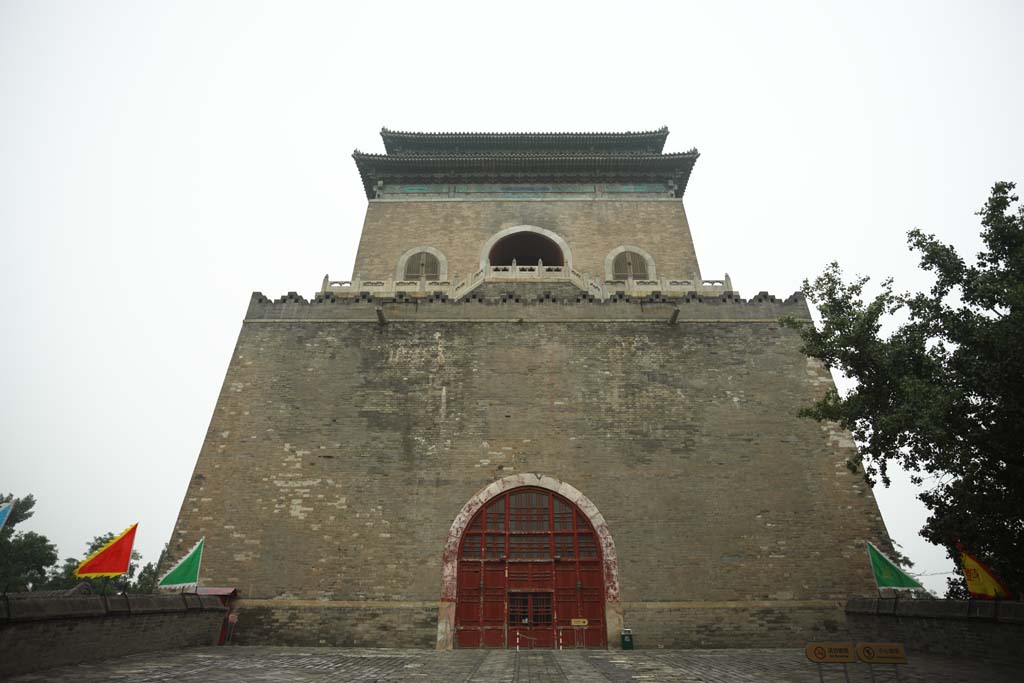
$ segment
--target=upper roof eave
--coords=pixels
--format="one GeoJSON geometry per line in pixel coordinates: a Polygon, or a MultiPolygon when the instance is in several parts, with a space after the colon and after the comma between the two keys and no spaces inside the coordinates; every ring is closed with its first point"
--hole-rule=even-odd
{"type": "Polygon", "coordinates": [[[388,153],[395,153],[409,147],[425,148],[448,146],[491,148],[513,145],[520,149],[536,146],[541,147],[562,144],[573,147],[602,146],[612,144],[629,147],[644,147],[647,151],[662,153],[669,131],[666,125],[658,129],[646,131],[604,132],[520,132],[496,133],[474,132],[427,132],[397,131],[382,127],[381,136],[388,153]]]}
{"type": "Polygon", "coordinates": [[[400,182],[539,182],[543,179],[584,178],[602,182],[648,179],[659,177],[676,182],[676,195],[681,197],[699,153],[695,149],[685,153],[612,155],[604,154],[569,154],[415,155],[383,155],[354,152],[353,157],[359,170],[368,199],[374,197],[376,183],[390,178],[400,182]]]}

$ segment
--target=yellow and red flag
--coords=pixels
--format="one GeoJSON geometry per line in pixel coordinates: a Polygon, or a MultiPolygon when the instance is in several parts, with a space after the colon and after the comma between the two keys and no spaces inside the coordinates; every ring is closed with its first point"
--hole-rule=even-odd
{"type": "Polygon", "coordinates": [[[74,575],[81,578],[104,577],[118,576],[128,571],[131,558],[131,554],[138,523],[137,522],[86,558],[75,571],[74,575]]]}
{"type": "Polygon", "coordinates": [[[963,573],[968,587],[968,591],[973,598],[992,599],[999,597],[1007,598],[1011,597],[1010,591],[989,568],[965,550],[958,541],[955,546],[960,550],[963,573]]]}

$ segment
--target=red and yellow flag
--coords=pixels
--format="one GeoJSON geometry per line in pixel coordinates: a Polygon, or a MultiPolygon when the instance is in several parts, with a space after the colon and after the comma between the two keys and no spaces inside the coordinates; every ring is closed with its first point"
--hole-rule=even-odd
{"type": "Polygon", "coordinates": [[[993,599],[999,597],[1010,598],[1011,594],[1007,588],[990,569],[965,550],[961,544],[957,542],[956,546],[960,550],[963,572],[970,595],[974,598],[993,599]]]}
{"type": "Polygon", "coordinates": [[[128,571],[131,558],[131,554],[138,523],[136,523],[117,536],[85,559],[74,572],[74,576],[82,578],[118,576],[128,571]]]}

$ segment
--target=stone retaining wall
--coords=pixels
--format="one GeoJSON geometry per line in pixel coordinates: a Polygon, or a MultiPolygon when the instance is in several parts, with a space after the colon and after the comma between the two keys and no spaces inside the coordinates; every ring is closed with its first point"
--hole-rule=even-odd
{"type": "Polygon", "coordinates": [[[227,609],[215,597],[178,594],[174,595],[129,595],[28,598],[0,598],[0,678],[57,666],[95,661],[141,652],[215,644],[227,609]]]}
{"type": "Polygon", "coordinates": [[[745,601],[669,602],[628,602],[623,605],[625,625],[633,631],[635,648],[702,649],[799,647],[811,640],[831,641],[842,640],[847,636],[841,600],[749,600],[745,601]]]}
{"type": "Polygon", "coordinates": [[[1024,641],[1024,602],[992,601],[868,599],[850,599],[846,607],[847,625],[853,638],[860,641],[891,641],[902,642],[911,654],[916,651],[951,655],[980,661],[985,660],[1019,663],[1024,661],[1021,645],[1024,641]]]}

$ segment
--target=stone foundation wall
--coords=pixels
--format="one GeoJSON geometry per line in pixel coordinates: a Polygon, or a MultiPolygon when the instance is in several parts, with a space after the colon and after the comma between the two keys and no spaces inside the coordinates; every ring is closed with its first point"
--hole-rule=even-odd
{"type": "MultiPolygon", "coordinates": [[[[842,640],[849,637],[842,601],[750,601],[714,603],[628,603],[623,606],[625,625],[632,630],[637,648],[673,648],[802,647],[810,640],[842,640]]],[[[241,645],[274,643],[278,645],[429,648],[434,646],[438,606],[430,603],[350,603],[283,600],[241,600],[237,606],[241,617],[233,633],[232,643],[241,645]]],[[[612,648],[619,646],[616,632],[612,648]]]]}
{"type": "Polygon", "coordinates": [[[794,601],[760,601],[669,603],[643,603],[624,606],[626,626],[632,629],[636,648],[761,648],[802,647],[812,640],[841,640],[847,636],[842,601],[814,600],[794,601]]]}
{"type": "Polygon", "coordinates": [[[233,633],[232,642],[240,645],[267,644],[306,646],[422,648],[433,648],[435,644],[437,621],[437,603],[414,603],[311,601],[282,599],[278,600],[241,600],[237,606],[240,617],[233,633]]]}
{"type": "Polygon", "coordinates": [[[1024,602],[970,600],[905,600],[860,598],[850,600],[845,610],[852,638],[862,641],[892,641],[904,643],[909,652],[928,652],[982,660],[1003,661],[1018,664],[1024,663],[1024,602]]]}
{"type": "Polygon", "coordinates": [[[0,601],[0,678],[52,667],[93,661],[147,651],[216,644],[227,609],[216,598],[190,595],[173,595],[159,596],[139,595],[135,596],[98,596],[55,598],[13,598],[0,601]]]}

